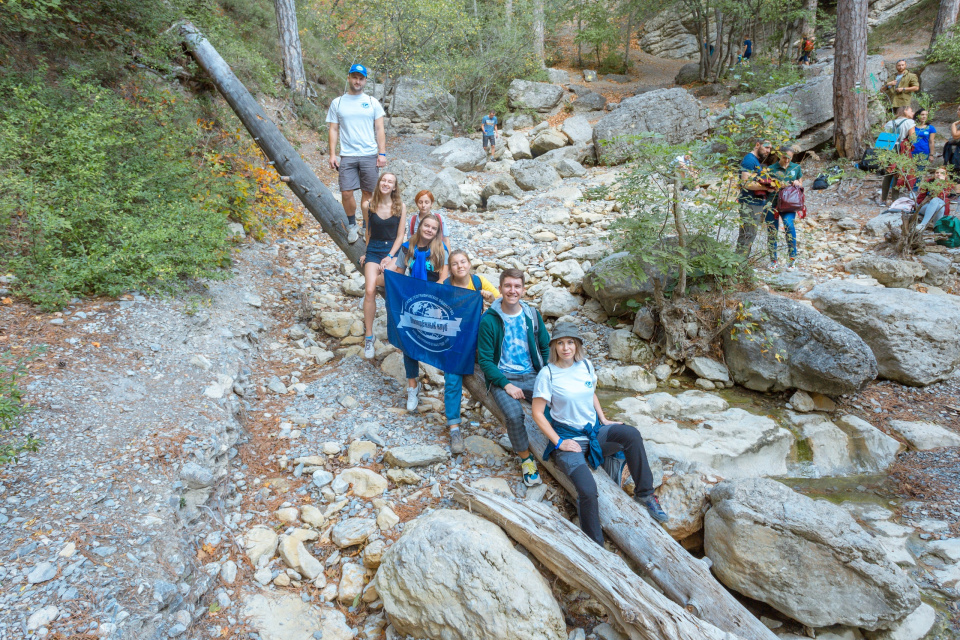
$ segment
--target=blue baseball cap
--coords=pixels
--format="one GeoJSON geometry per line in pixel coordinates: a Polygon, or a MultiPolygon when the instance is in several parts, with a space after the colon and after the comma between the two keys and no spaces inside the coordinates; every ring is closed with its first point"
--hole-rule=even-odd
{"type": "Polygon", "coordinates": [[[361,74],[365,79],[368,75],[367,68],[360,64],[353,64],[350,68],[348,75],[353,73],[357,73],[361,74]]]}

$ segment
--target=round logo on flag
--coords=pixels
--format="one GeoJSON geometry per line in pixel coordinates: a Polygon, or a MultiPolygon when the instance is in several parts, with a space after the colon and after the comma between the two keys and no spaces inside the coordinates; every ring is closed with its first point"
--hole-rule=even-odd
{"type": "Polygon", "coordinates": [[[405,300],[403,306],[397,328],[405,330],[405,336],[426,350],[437,352],[445,351],[451,347],[453,340],[460,331],[461,318],[454,318],[453,309],[445,301],[431,294],[417,294],[405,300]]]}

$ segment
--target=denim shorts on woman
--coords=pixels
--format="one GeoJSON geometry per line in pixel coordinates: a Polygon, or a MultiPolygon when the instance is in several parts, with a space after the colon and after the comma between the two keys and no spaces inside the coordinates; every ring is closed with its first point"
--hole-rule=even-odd
{"type": "Polygon", "coordinates": [[[365,263],[374,263],[378,264],[389,255],[393,242],[373,240],[367,246],[365,256],[365,263]]]}

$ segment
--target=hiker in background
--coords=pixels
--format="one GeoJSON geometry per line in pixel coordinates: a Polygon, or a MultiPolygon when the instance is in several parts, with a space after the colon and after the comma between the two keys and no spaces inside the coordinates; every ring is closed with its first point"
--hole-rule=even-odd
{"type": "MultiPolygon", "coordinates": [[[[445,284],[480,292],[485,302],[489,303],[500,297],[499,291],[483,276],[472,274],[472,265],[465,251],[461,250],[450,251],[448,262],[450,276],[444,282],[445,284]]],[[[447,425],[450,430],[451,453],[456,456],[464,451],[463,435],[460,429],[461,419],[460,414],[462,402],[462,376],[457,374],[444,372],[444,406],[447,425]]]]}
{"type": "Polygon", "coordinates": [[[420,190],[415,197],[415,203],[418,209],[418,214],[411,216],[408,225],[408,238],[412,238],[416,232],[421,221],[428,215],[434,215],[440,221],[440,232],[444,242],[448,241],[449,238],[442,215],[432,211],[432,207],[436,199],[430,190],[420,190]]]}
{"type": "MultiPolygon", "coordinates": [[[[887,122],[884,128],[885,132],[896,134],[896,152],[910,158],[912,151],[912,144],[916,137],[915,131],[914,110],[909,106],[898,108],[897,117],[887,122]]],[[[881,202],[885,205],[889,195],[892,195],[895,201],[901,188],[913,188],[904,184],[897,172],[886,173],[881,182],[881,202]]]]}
{"type": "Polygon", "coordinates": [[[953,173],[954,178],[960,178],[960,107],[958,107],[956,115],[958,119],[951,123],[951,138],[944,144],[943,155],[944,165],[950,167],[953,173]]]}
{"type": "Polygon", "coordinates": [[[779,234],[780,223],[781,219],[788,238],[789,256],[788,270],[794,270],[797,253],[797,240],[795,224],[796,212],[783,212],[777,210],[780,193],[787,187],[803,188],[801,166],[797,163],[792,162],[794,151],[790,146],[782,146],[779,150],[779,161],[771,167],[770,174],[780,188],[778,191],[770,193],[765,215],[765,220],[767,225],[768,239],[771,262],[771,267],[775,269],[778,265],[777,256],[777,238],[779,234]]]}
{"type": "Polygon", "coordinates": [[[364,318],[365,337],[364,346],[364,358],[371,359],[375,356],[373,326],[376,310],[376,288],[383,285],[383,271],[396,267],[396,258],[403,239],[402,231],[406,216],[406,207],[401,201],[397,188],[397,178],[395,174],[387,172],[380,176],[377,182],[368,208],[364,210],[364,225],[366,245],[366,253],[360,260],[365,280],[364,295],[361,302],[364,318]]]}
{"type": "Polygon", "coordinates": [[[928,123],[928,109],[922,108],[915,113],[915,125],[914,129],[916,138],[912,148],[912,156],[918,159],[918,167],[921,171],[925,170],[935,146],[936,129],[933,125],[928,123]]]}
{"type": "Polygon", "coordinates": [[[337,171],[342,204],[348,220],[348,242],[352,244],[359,238],[355,215],[357,206],[354,194],[355,189],[361,189],[361,211],[365,212],[377,184],[379,169],[386,166],[386,141],[384,125],[384,109],[376,98],[363,93],[367,80],[367,68],[360,64],[353,64],[348,72],[348,91],[331,102],[326,118],[329,128],[329,167],[337,171]]]}
{"type": "Polygon", "coordinates": [[[501,272],[499,288],[501,295],[482,316],[478,336],[477,361],[483,373],[488,389],[504,415],[508,434],[515,453],[520,457],[523,482],[527,486],[538,486],[542,482],[533,456],[529,449],[529,443],[524,424],[524,412],[520,401],[532,399],[534,383],[537,375],[549,358],[549,335],[540,313],[522,300],[525,290],[525,275],[521,270],[511,268],[501,272]]]}
{"type": "Polygon", "coordinates": [[[772,148],[772,143],[768,140],[758,140],[755,144],[753,151],[745,155],[740,165],[740,194],[738,199],[739,205],[740,228],[736,244],[736,252],[745,259],[749,258],[753,242],[754,242],[767,200],[768,193],[777,189],[764,177],[768,175],[764,169],[763,162],[768,156],[772,148]]]}
{"type": "Polygon", "coordinates": [[[482,118],[481,124],[483,136],[482,143],[485,150],[489,147],[489,155],[492,159],[495,155],[496,143],[496,137],[498,125],[498,120],[493,109],[491,109],[488,115],[482,118]]]}
{"type": "Polygon", "coordinates": [[[911,105],[914,94],[920,90],[918,77],[914,73],[907,71],[907,65],[905,60],[902,59],[896,62],[896,75],[884,85],[884,91],[891,101],[891,107],[894,112],[903,107],[907,107],[911,105]]]}
{"type": "Polygon", "coordinates": [[[623,465],[610,458],[621,451],[635,486],[634,499],[646,509],[654,520],[661,523],[670,520],[654,494],[653,478],[640,432],[634,427],[607,419],[596,395],[597,376],[591,362],[583,354],[583,339],[573,323],[557,323],[549,344],[549,363],[537,374],[533,394],[533,420],[550,442],[544,453],[544,460],[553,457],[560,470],[567,475],[576,487],[578,513],[581,529],[598,544],[603,545],[598,503],[598,490],[591,470],[603,464],[619,487],[623,484],[623,465]],[[605,458],[614,464],[605,465],[605,458]]]}
{"type": "MultiPolygon", "coordinates": [[[[398,264],[397,271],[418,279],[433,282],[440,282],[446,279],[448,273],[447,260],[447,249],[440,234],[440,220],[436,215],[430,214],[422,219],[416,232],[410,241],[402,244],[402,252],[398,264]]],[[[410,357],[405,353],[403,358],[406,377],[408,382],[406,411],[413,412],[418,408],[420,387],[419,378],[419,362],[410,357]]]]}
{"type": "Polygon", "coordinates": [[[800,55],[798,60],[798,64],[810,65],[810,56],[814,50],[815,46],[813,36],[806,36],[802,38],[798,47],[800,55]]]}
{"type": "Polygon", "coordinates": [[[753,42],[749,39],[745,39],[743,42],[743,50],[740,56],[740,61],[749,61],[752,56],[753,42]]]}
{"type": "Polygon", "coordinates": [[[947,168],[942,166],[936,168],[928,177],[924,179],[918,190],[916,202],[920,208],[917,213],[920,221],[916,229],[921,232],[929,225],[933,226],[942,218],[950,215],[950,203],[949,196],[955,185],[949,182],[947,168]],[[936,193],[939,187],[940,193],[936,193]]]}

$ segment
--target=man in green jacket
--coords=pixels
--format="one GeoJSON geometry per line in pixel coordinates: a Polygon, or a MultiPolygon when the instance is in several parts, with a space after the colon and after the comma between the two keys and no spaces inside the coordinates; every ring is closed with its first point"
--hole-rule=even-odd
{"type": "Polygon", "coordinates": [[[504,414],[509,438],[514,449],[520,458],[523,481],[528,487],[542,483],[531,451],[524,424],[523,400],[531,401],[537,373],[549,361],[549,335],[539,312],[521,300],[525,292],[524,273],[517,269],[507,269],[500,275],[500,291],[502,297],[494,302],[481,318],[479,330],[477,359],[493,398],[504,414]]]}
{"type": "Polygon", "coordinates": [[[907,70],[907,65],[906,61],[901,59],[896,64],[896,74],[891,80],[887,82],[884,88],[891,101],[891,106],[895,114],[900,107],[911,106],[914,94],[920,90],[919,81],[917,75],[907,70]]]}

